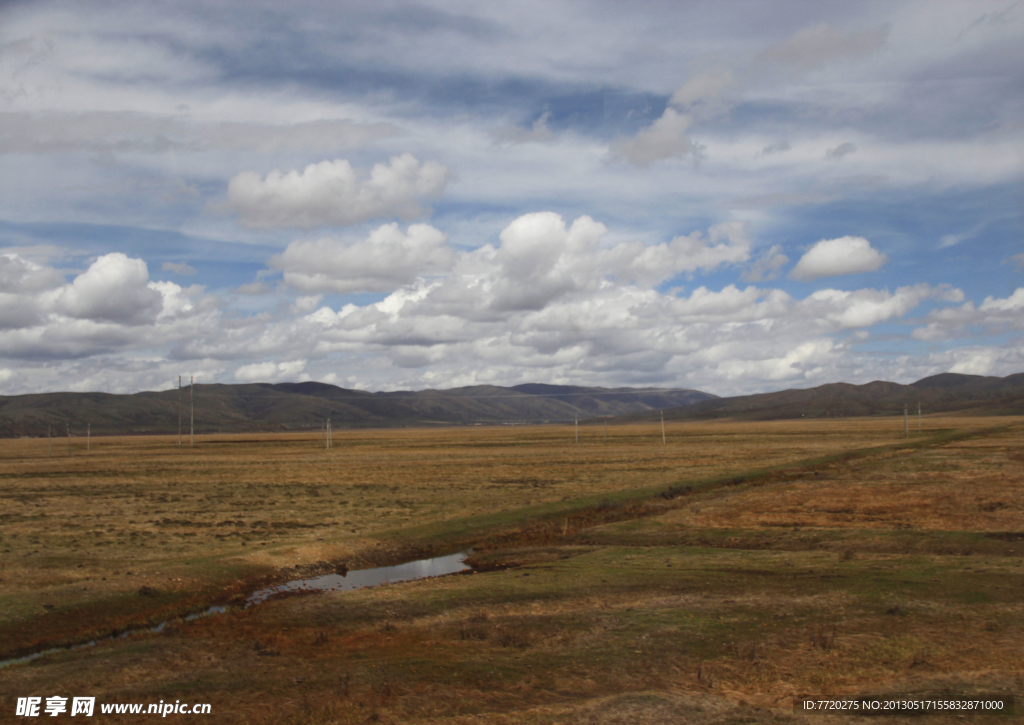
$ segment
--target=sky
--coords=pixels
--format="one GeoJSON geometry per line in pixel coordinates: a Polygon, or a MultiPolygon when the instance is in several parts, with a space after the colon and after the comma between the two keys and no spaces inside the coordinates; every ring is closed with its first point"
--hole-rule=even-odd
{"type": "Polygon", "coordinates": [[[126,393],[175,387],[180,374],[202,383],[319,381],[371,391],[527,383],[693,388],[724,396],[878,379],[906,383],[941,372],[1003,376],[1024,371],[1024,0],[824,1],[820,0],[405,2],[146,1],[89,3],[8,0],[0,4],[0,395],[66,390],[126,393]]]}

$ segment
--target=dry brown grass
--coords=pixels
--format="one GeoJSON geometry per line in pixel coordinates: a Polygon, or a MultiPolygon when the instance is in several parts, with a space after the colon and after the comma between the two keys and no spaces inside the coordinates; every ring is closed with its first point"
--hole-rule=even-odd
{"type": "MultiPolygon", "coordinates": [[[[791,698],[881,692],[968,692],[1001,689],[1024,695],[1024,575],[1012,536],[986,555],[895,553],[871,548],[874,534],[977,536],[1021,531],[1021,454],[1019,421],[927,419],[933,431],[1012,424],[1017,429],[917,450],[881,452],[840,463],[787,469],[770,477],[656,501],[662,515],[608,525],[537,547],[488,555],[524,565],[519,568],[308,598],[287,599],[79,652],[50,655],[32,665],[0,669],[0,713],[13,712],[13,697],[67,690],[95,695],[103,702],[182,700],[214,703],[216,722],[321,725],[332,723],[700,723],[849,722],[849,717],[792,715],[791,698]],[[686,546],[694,535],[727,529],[729,548],[686,546]],[[746,546],[741,537],[768,531],[772,547],[746,546]],[[840,550],[807,542],[812,537],[839,536],[840,550]]],[[[571,427],[350,432],[335,435],[335,450],[324,454],[308,436],[257,436],[201,439],[195,450],[179,450],[170,439],[105,439],[87,456],[40,458],[40,441],[0,441],[0,551],[0,627],[56,632],[75,616],[103,618],[103,610],[129,602],[123,621],[160,607],[173,592],[201,601],[211,583],[241,591],[257,573],[327,559],[365,556],[383,531],[407,525],[643,487],[665,486],[900,441],[903,421],[845,420],[672,425],[664,447],[657,426],[611,429],[607,447],[600,428],[582,429],[580,446],[573,445],[571,427]],[[137,594],[143,585],[158,589],[155,598],[137,594]],[[40,603],[58,605],[43,615],[40,603]]]]}
{"type": "Polygon", "coordinates": [[[876,529],[912,528],[945,531],[1024,532],[1024,448],[1017,430],[976,439],[956,442],[935,449],[898,451],[853,464],[826,465],[792,483],[720,497],[667,515],[664,521],[701,528],[796,527],[876,529]]]}
{"type": "MultiPolygon", "coordinates": [[[[632,488],[667,485],[681,478],[701,478],[757,465],[769,465],[893,441],[893,421],[808,422],[679,424],[669,426],[669,446],[661,443],[660,428],[647,426],[612,427],[605,445],[603,428],[583,428],[579,445],[574,445],[571,427],[533,427],[337,432],[331,452],[320,450],[318,434],[199,436],[196,446],[179,448],[174,437],[94,439],[88,455],[78,439],[71,455],[58,442],[49,458],[45,439],[0,440],[0,508],[3,512],[0,573],[7,595],[31,598],[30,607],[79,603],[94,598],[98,588],[107,593],[132,592],[145,585],[165,590],[195,587],[198,575],[184,562],[228,556],[254,566],[278,567],[343,558],[367,546],[367,538],[389,529],[632,488]]],[[[0,612],[0,622],[31,612],[12,604],[0,612]]]]}

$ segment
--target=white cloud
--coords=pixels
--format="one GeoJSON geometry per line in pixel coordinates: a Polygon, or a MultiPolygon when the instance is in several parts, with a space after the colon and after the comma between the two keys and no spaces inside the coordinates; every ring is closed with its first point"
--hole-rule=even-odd
{"type": "Polygon", "coordinates": [[[37,292],[55,288],[63,284],[65,280],[54,269],[40,265],[17,254],[11,253],[0,254],[0,293],[14,293],[37,292]]]}
{"type": "Polygon", "coordinates": [[[283,253],[272,258],[270,264],[273,268],[283,270],[285,283],[304,292],[345,292],[388,291],[413,282],[419,276],[436,274],[450,269],[454,259],[453,251],[445,245],[446,235],[427,224],[413,224],[404,235],[395,222],[378,227],[366,239],[349,244],[333,238],[291,242],[283,253]]]}
{"type": "Polygon", "coordinates": [[[161,281],[147,283],[149,288],[158,292],[162,297],[162,306],[157,319],[187,314],[195,310],[191,295],[200,295],[204,289],[200,286],[195,286],[185,289],[173,282],[161,281]]]}
{"type": "Polygon", "coordinates": [[[710,227],[706,236],[700,231],[674,238],[671,242],[657,245],[621,244],[601,254],[611,274],[624,281],[632,281],[644,285],[653,285],[671,278],[682,272],[710,271],[724,264],[736,264],[748,260],[751,244],[744,222],[727,222],[710,227]]]}
{"type": "Polygon", "coordinates": [[[745,381],[754,380],[775,382],[804,377],[808,371],[820,366],[836,356],[835,346],[831,340],[819,339],[801,343],[777,357],[768,356],[761,359],[745,359],[735,355],[736,349],[730,349],[725,357],[716,367],[718,372],[728,380],[745,381]]]}
{"type": "Polygon", "coordinates": [[[690,155],[699,156],[699,149],[686,135],[686,131],[692,123],[692,118],[670,107],[665,109],[664,114],[648,128],[640,132],[632,139],[618,141],[612,145],[610,152],[611,158],[622,158],[639,167],[646,167],[659,160],[670,158],[682,158],[690,155]]]}
{"type": "Polygon", "coordinates": [[[434,161],[420,162],[408,152],[391,158],[389,164],[376,164],[365,179],[344,159],[310,164],[302,172],[292,171],[284,174],[275,169],[264,178],[254,171],[242,172],[231,179],[228,185],[228,207],[237,212],[242,224],[251,228],[290,227],[306,228],[323,225],[349,225],[380,217],[397,216],[408,219],[424,216],[427,212],[420,205],[422,199],[435,196],[440,193],[448,182],[450,174],[446,167],[434,161]]]}
{"type": "Polygon", "coordinates": [[[836,239],[820,241],[804,254],[790,274],[791,278],[803,281],[811,281],[822,277],[842,275],[874,271],[882,267],[887,260],[887,256],[872,247],[869,241],[861,237],[846,236],[836,239]]]}
{"type": "Polygon", "coordinates": [[[61,313],[74,318],[133,324],[151,322],[163,309],[161,292],[149,286],[147,263],[140,259],[132,259],[120,252],[102,255],[82,274],[76,277],[72,284],[62,289],[56,300],[55,309],[61,313]]]}
{"type": "Polygon", "coordinates": [[[489,308],[503,310],[541,309],[563,294],[580,290],[599,283],[594,253],[600,239],[607,231],[606,227],[586,216],[578,218],[568,230],[561,217],[550,211],[519,216],[500,233],[501,246],[496,250],[481,250],[471,267],[487,260],[489,268],[474,280],[474,287],[489,294],[489,308]]]}
{"type": "Polygon", "coordinates": [[[381,226],[364,241],[348,244],[333,239],[293,242],[284,253],[271,259],[271,267],[283,270],[286,284],[306,292],[387,291],[403,285],[414,286],[418,278],[439,276],[439,283],[430,287],[430,297],[436,305],[460,304],[471,298],[477,315],[491,311],[538,310],[566,294],[595,291],[612,282],[650,287],[682,273],[709,270],[747,260],[751,243],[743,223],[728,222],[712,226],[706,234],[698,231],[655,246],[626,241],[607,248],[601,245],[607,227],[587,216],[578,217],[568,228],[561,216],[549,211],[520,215],[499,234],[500,246],[485,245],[473,251],[457,253],[445,244],[444,234],[427,225],[412,225],[404,236],[396,224],[381,226]]]}
{"type": "Polygon", "coordinates": [[[1007,298],[1001,299],[990,296],[986,297],[978,310],[983,313],[1015,313],[1024,312],[1024,288],[1017,288],[1012,295],[1007,298]]]}
{"type": "Polygon", "coordinates": [[[985,349],[961,350],[956,363],[950,367],[949,372],[970,375],[989,375],[993,369],[1002,352],[996,349],[989,348],[985,349]]]}
{"type": "Polygon", "coordinates": [[[283,363],[266,362],[240,366],[234,373],[234,378],[240,382],[300,382],[310,379],[303,372],[307,364],[307,360],[291,360],[283,363]]]}
{"type": "MultiPolygon", "coordinates": [[[[956,337],[995,333],[999,334],[1007,330],[1024,330],[1024,287],[1015,290],[1013,294],[1005,298],[986,297],[980,305],[975,305],[973,301],[967,301],[958,307],[949,307],[931,311],[926,318],[927,324],[914,330],[912,334],[912,338],[923,341],[936,341],[952,339],[956,337]]],[[[963,301],[963,295],[958,298],[952,298],[948,301],[963,301]]]]}
{"type": "Polygon", "coordinates": [[[850,292],[831,289],[818,290],[797,305],[795,312],[812,320],[827,321],[839,328],[862,328],[871,326],[905,314],[926,299],[941,298],[947,294],[946,288],[935,287],[925,284],[897,288],[895,294],[880,290],[864,289],[850,292]]]}

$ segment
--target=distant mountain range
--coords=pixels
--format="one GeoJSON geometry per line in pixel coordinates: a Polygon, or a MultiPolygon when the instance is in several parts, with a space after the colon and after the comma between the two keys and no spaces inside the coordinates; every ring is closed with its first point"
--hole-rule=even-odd
{"type": "MultiPolygon", "coordinates": [[[[860,385],[833,383],[807,389],[793,389],[777,392],[699,401],[687,406],[662,411],[666,420],[684,420],[730,418],[753,420],[863,416],[902,415],[905,404],[910,412],[916,415],[918,403],[923,413],[956,412],[971,415],[1024,415],[1024,373],[1011,375],[1004,378],[945,373],[922,379],[909,385],[878,381],[860,385]]],[[[627,415],[627,420],[658,420],[660,413],[627,415]]]]}
{"type": "MultiPolygon", "coordinates": [[[[330,417],[332,428],[561,422],[679,407],[716,397],[696,390],[649,388],[607,388],[529,384],[512,387],[477,386],[454,389],[371,393],[314,382],[273,384],[199,385],[181,390],[183,429],[188,434],[190,391],[194,398],[196,433],[299,430],[318,428],[330,417]]],[[[87,428],[95,435],[177,433],[179,417],[179,391],[174,390],[123,395],[100,393],[50,393],[0,397],[0,437],[45,436],[49,427],[55,435],[85,436],[87,428]]]]}
{"type": "MultiPolygon", "coordinates": [[[[316,382],[270,384],[198,385],[193,389],[196,433],[306,430],[319,428],[328,417],[334,428],[565,422],[611,417],[621,421],[690,420],[728,418],[754,420],[892,415],[902,414],[905,404],[915,414],[919,402],[924,413],[957,412],[973,415],[1024,415],[1024,372],[1002,378],[944,373],[908,385],[879,381],[861,385],[834,383],[812,388],[725,398],[694,390],[651,388],[608,388],[527,384],[511,387],[477,386],[452,389],[369,393],[316,382]]],[[[178,429],[179,394],[177,390],[120,395],[103,393],[51,393],[0,397],[0,437],[45,436],[49,427],[55,435],[85,435],[87,425],[95,435],[176,433],[178,429]]],[[[183,431],[188,432],[190,390],[181,389],[183,431]]]]}

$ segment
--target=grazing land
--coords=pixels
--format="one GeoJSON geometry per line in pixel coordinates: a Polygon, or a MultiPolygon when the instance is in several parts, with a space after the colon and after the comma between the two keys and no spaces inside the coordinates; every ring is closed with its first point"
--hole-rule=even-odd
{"type": "MultiPolygon", "coordinates": [[[[1024,418],[928,417],[904,439],[902,417],[802,421],[670,423],[664,445],[658,425],[580,427],[548,426],[335,432],[331,451],[309,434],[198,436],[193,448],[170,437],[108,438],[57,443],[38,439],[0,439],[0,659],[157,623],[217,604],[232,604],[265,583],[473,548],[476,573],[333,594],[287,597],[83,649],[56,652],[0,669],[0,720],[13,717],[17,696],[94,695],[98,702],[210,702],[215,722],[236,723],[705,723],[846,722],[855,716],[793,712],[793,698],[896,697],[915,700],[1015,694],[1019,713],[1024,700],[1024,418]]],[[[1009,721],[1006,716],[959,712],[914,718],[915,722],[1009,721]]]]}

